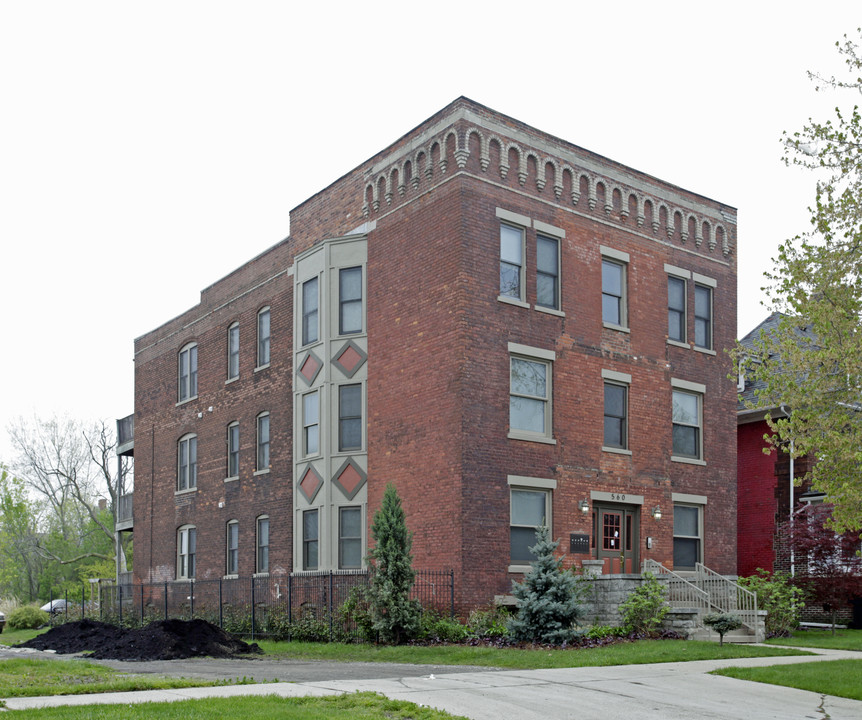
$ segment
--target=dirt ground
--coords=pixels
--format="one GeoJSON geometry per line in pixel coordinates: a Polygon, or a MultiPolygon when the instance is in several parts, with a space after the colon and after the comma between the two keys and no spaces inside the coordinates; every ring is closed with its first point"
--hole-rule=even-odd
{"type": "Polygon", "coordinates": [[[257,644],[249,644],[226,633],[214,625],[203,620],[171,620],[154,622],[140,629],[127,629],[88,619],[59,625],[17,647],[51,651],[62,654],[73,654],[87,651],[87,658],[132,661],[150,661],[173,660],[201,657],[224,658],[261,653],[257,644]]]}

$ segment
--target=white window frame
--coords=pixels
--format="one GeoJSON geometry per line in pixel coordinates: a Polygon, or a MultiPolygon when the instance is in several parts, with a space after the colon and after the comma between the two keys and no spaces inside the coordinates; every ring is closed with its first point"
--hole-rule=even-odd
{"type": "Polygon", "coordinates": [[[322,514],[319,508],[311,508],[302,511],[300,515],[301,521],[302,570],[306,571],[315,571],[321,568],[321,518],[322,514]],[[317,519],[317,535],[313,538],[306,537],[306,516],[310,517],[310,514],[314,514],[317,519]],[[309,561],[309,550],[312,545],[316,545],[317,559],[316,564],[311,565],[309,561]]]}
{"type": "Polygon", "coordinates": [[[603,441],[602,450],[606,452],[631,455],[629,442],[630,422],[629,399],[631,380],[630,374],[603,369],[601,374],[603,381],[603,418],[607,417],[607,408],[605,396],[605,389],[608,385],[624,388],[624,415],[622,419],[623,431],[623,445],[619,447],[614,445],[609,445],[605,442],[606,438],[603,425],[603,441]]]}
{"type": "Polygon", "coordinates": [[[314,276],[300,284],[300,300],[301,304],[300,327],[301,342],[303,347],[318,342],[320,338],[320,315],[321,295],[320,288],[321,284],[319,276],[314,276]],[[311,289],[307,298],[306,293],[306,288],[313,288],[316,305],[311,311],[307,307],[311,294],[311,289]]]}
{"type": "Polygon", "coordinates": [[[196,490],[197,484],[197,435],[193,433],[188,433],[180,438],[177,443],[177,469],[176,492],[187,492],[196,490]]]}
{"type": "Polygon", "coordinates": [[[268,410],[257,415],[256,420],[256,456],[255,458],[256,466],[255,475],[265,473],[270,471],[272,462],[271,453],[271,416],[268,410]],[[262,429],[265,424],[266,429],[265,438],[262,429]],[[265,452],[265,458],[261,455],[265,452]]]}
{"type": "MultiPolygon", "coordinates": [[[[523,573],[530,569],[529,562],[523,563],[512,562],[511,552],[512,548],[511,531],[513,527],[527,527],[534,528],[539,526],[527,525],[514,522],[513,513],[513,492],[526,492],[543,493],[545,502],[545,513],[544,522],[549,529],[553,527],[553,492],[557,487],[557,481],[553,479],[511,475],[506,478],[509,486],[509,507],[510,511],[509,524],[510,537],[509,550],[509,562],[508,573],[523,573]]],[[[532,541],[530,545],[536,544],[532,541]]]]}
{"type": "MultiPolygon", "coordinates": [[[[703,563],[704,559],[704,522],[705,508],[707,504],[707,498],[704,496],[673,493],[672,498],[674,514],[673,540],[675,545],[677,538],[688,540],[697,539],[698,547],[696,562],[703,563]],[[698,514],[697,521],[697,536],[677,534],[676,521],[676,512],[678,507],[692,508],[696,509],[698,514]]],[[[678,567],[674,561],[674,570],[690,571],[695,569],[695,567],[683,566],[678,567]]]]}
{"type": "Polygon", "coordinates": [[[556,358],[556,352],[510,342],[508,346],[509,356],[509,438],[514,439],[556,444],[553,434],[553,365],[556,358]],[[520,361],[545,366],[545,397],[522,394],[513,391],[512,380],[513,361],[520,361]],[[515,398],[523,398],[533,401],[540,401],[544,403],[543,432],[538,432],[512,426],[512,403],[515,398]]]}
{"type": "Polygon", "coordinates": [[[364,388],[362,383],[345,383],[337,386],[337,396],[336,400],[337,408],[337,448],[339,453],[344,453],[359,452],[363,450],[365,439],[365,411],[364,388]],[[353,415],[346,416],[342,415],[342,392],[349,388],[354,389],[359,393],[359,406],[360,412],[359,416],[353,415]],[[349,446],[345,444],[343,428],[344,423],[358,420],[359,428],[359,444],[355,446],[349,446]]]}
{"type": "Polygon", "coordinates": [[[226,439],[227,453],[227,474],[226,479],[237,479],[239,475],[240,450],[239,425],[239,421],[233,421],[227,427],[227,435],[226,439]]]}
{"type": "Polygon", "coordinates": [[[194,579],[196,571],[196,527],[193,525],[184,525],[177,529],[177,541],[176,578],[179,580],[189,580],[194,579]]]}
{"type": "Polygon", "coordinates": [[[361,505],[346,505],[337,507],[338,521],[338,569],[359,569],[362,567],[363,547],[363,514],[361,505]],[[358,513],[359,517],[359,536],[344,536],[342,519],[344,511],[354,511],[358,513]],[[346,542],[355,542],[359,547],[359,563],[355,565],[346,565],[344,562],[344,546],[346,542]]]}
{"type": "Polygon", "coordinates": [[[704,385],[683,380],[671,379],[672,388],[671,407],[672,433],[675,426],[696,428],[697,436],[697,454],[693,456],[677,454],[673,446],[673,436],[671,448],[671,461],[692,464],[705,465],[704,458],[704,429],[703,406],[706,389],[704,385]],[[676,394],[681,394],[694,397],[697,403],[697,424],[679,422],[674,416],[674,398],[676,394]]]}
{"type": "Polygon", "coordinates": [[[714,279],[701,275],[695,273],[693,276],[695,297],[694,318],[695,327],[694,346],[696,350],[713,354],[715,353],[714,344],[714,323],[715,319],[714,310],[714,297],[717,284],[714,279]],[[706,317],[698,313],[697,303],[698,291],[706,292],[708,296],[708,314],[706,317]],[[698,330],[699,324],[707,323],[707,336],[705,345],[701,344],[697,342],[698,330]]]}
{"type": "Polygon", "coordinates": [[[350,266],[352,267],[340,268],[338,272],[338,313],[339,335],[351,335],[363,333],[364,323],[364,308],[363,304],[364,288],[364,274],[362,266],[350,266]],[[359,296],[356,298],[353,297],[345,298],[343,294],[344,290],[342,282],[345,273],[354,271],[359,273],[359,296]],[[345,319],[344,312],[346,307],[359,304],[359,326],[356,328],[349,328],[345,329],[345,319]]]}
{"type": "Polygon", "coordinates": [[[198,344],[194,341],[183,346],[178,354],[178,400],[177,404],[185,403],[196,398],[198,394],[198,344]]]}
{"type": "Polygon", "coordinates": [[[307,457],[316,456],[321,454],[321,394],[319,388],[307,393],[303,394],[301,407],[302,419],[301,425],[302,431],[301,445],[303,457],[307,457]],[[317,442],[317,446],[313,451],[309,445],[309,435],[312,431],[312,429],[316,429],[317,442]],[[316,404],[316,418],[310,417],[308,411],[309,409],[307,404],[313,397],[316,404]]]}
{"type": "Polygon", "coordinates": [[[498,243],[499,270],[498,277],[498,299],[504,302],[529,307],[526,301],[526,228],[531,226],[531,218],[498,208],[495,213],[499,220],[498,243]],[[520,239],[519,250],[519,257],[515,263],[515,258],[504,259],[503,250],[503,239],[505,231],[511,231],[519,234],[520,239]],[[503,287],[503,269],[504,265],[517,269],[518,283],[517,293],[512,289],[503,287]]]}
{"type": "Polygon", "coordinates": [[[271,310],[270,306],[265,306],[258,311],[256,324],[257,328],[257,364],[256,369],[264,368],[269,366],[271,362],[271,310]],[[264,328],[264,317],[266,320],[264,328]]]}
{"type": "Polygon", "coordinates": [[[226,523],[226,563],[225,567],[226,571],[226,576],[233,577],[238,576],[239,542],[239,523],[235,518],[226,523]]]}
{"type": "Polygon", "coordinates": [[[240,350],[239,341],[239,322],[234,322],[228,327],[227,340],[227,382],[235,380],[239,377],[239,354],[240,350]]]}
{"type": "Polygon", "coordinates": [[[601,269],[602,273],[601,278],[602,303],[601,312],[603,327],[629,332],[628,305],[628,279],[630,259],[630,254],[603,246],[600,246],[600,251],[602,264],[601,269]],[[604,280],[604,269],[606,264],[618,267],[620,272],[620,295],[606,291],[604,280]],[[604,305],[606,297],[616,298],[619,320],[618,324],[605,319],[604,305]]]}
{"type": "Polygon", "coordinates": [[[270,516],[266,515],[261,515],[256,518],[255,527],[255,568],[256,574],[268,574],[269,570],[270,535],[271,529],[270,516]],[[266,528],[266,543],[261,542],[263,541],[261,529],[265,522],[266,528]]]}
{"type": "Polygon", "coordinates": [[[561,311],[561,245],[560,238],[544,232],[537,232],[536,237],[536,310],[548,310],[561,311]],[[540,265],[539,247],[542,242],[553,243],[555,252],[556,267],[554,274],[542,269],[540,265]],[[540,277],[549,277],[553,279],[554,298],[554,302],[550,305],[540,302],[539,293],[539,284],[540,277]]]}

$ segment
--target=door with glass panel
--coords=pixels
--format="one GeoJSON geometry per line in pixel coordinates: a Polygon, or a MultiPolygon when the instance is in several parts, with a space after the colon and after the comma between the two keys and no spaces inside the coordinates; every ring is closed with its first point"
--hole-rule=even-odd
{"type": "Polygon", "coordinates": [[[596,557],[605,561],[604,573],[639,573],[639,506],[595,503],[594,508],[593,546],[596,557]]]}

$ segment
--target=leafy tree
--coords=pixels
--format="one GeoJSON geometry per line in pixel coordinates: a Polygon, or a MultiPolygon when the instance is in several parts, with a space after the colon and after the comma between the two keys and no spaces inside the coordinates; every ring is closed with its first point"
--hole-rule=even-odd
{"type": "Polygon", "coordinates": [[[419,603],[409,597],[416,576],[412,566],[412,533],[407,529],[404,512],[400,498],[393,484],[389,483],[384,493],[381,506],[374,515],[371,530],[375,545],[369,552],[367,559],[372,570],[370,583],[367,593],[372,629],[377,632],[382,640],[398,644],[415,636],[419,630],[421,609],[419,603]]]}
{"type": "Polygon", "coordinates": [[[818,505],[807,505],[795,512],[792,523],[785,523],[779,535],[787,538],[795,554],[797,569],[796,583],[807,591],[811,599],[829,608],[832,616],[832,630],[834,634],[837,610],[862,594],[862,558],[859,554],[860,536],[859,532],[847,532],[838,536],[830,526],[831,504],[825,503],[818,505]]]}
{"type": "MultiPolygon", "coordinates": [[[[800,132],[784,135],[785,163],[809,169],[817,176],[816,196],[811,212],[811,230],[780,245],[773,272],[767,274],[770,304],[785,315],[777,331],[757,341],[754,353],[737,348],[738,359],[746,361],[746,375],[764,384],[758,394],[760,407],[787,406],[789,417],[767,418],[773,434],[767,440],[798,457],[810,454],[817,459],[809,473],[813,487],[826,493],[835,506],[832,522],[837,531],[862,528],[862,486],[858,470],[862,456],[862,246],[862,121],[857,104],[850,110],[835,108],[834,117],[821,121],[810,120],[800,132]]],[[[820,90],[836,90],[855,99],[862,91],[862,53],[857,42],[847,37],[836,45],[847,66],[848,80],[808,73],[820,90]]]]}
{"type": "MultiPolygon", "coordinates": [[[[131,478],[122,465],[114,472],[116,439],[110,425],[104,421],[88,423],[70,419],[53,417],[47,420],[35,418],[31,421],[20,419],[7,430],[17,454],[13,467],[18,475],[42,501],[41,538],[35,548],[44,558],[59,564],[77,566],[84,559],[114,561],[116,552],[112,508],[117,506],[120,495],[128,491],[131,478]],[[99,502],[103,498],[108,501],[109,511],[101,510],[99,502]],[[93,534],[101,535],[101,539],[94,539],[93,534]]],[[[124,550],[120,548],[119,571],[125,571],[124,550]]]]}
{"type": "Polygon", "coordinates": [[[34,600],[38,597],[39,581],[44,565],[43,559],[36,550],[39,538],[36,521],[38,509],[28,498],[23,482],[8,473],[5,468],[0,467],[0,595],[11,595],[22,600],[34,600]]]}
{"type": "Polygon", "coordinates": [[[792,584],[790,576],[780,572],[772,574],[759,567],[757,574],[739,579],[739,584],[757,594],[758,609],[766,611],[765,629],[767,637],[788,637],[793,629],[799,625],[799,617],[805,605],[803,591],[792,584]]]}
{"type": "Polygon", "coordinates": [[[562,559],[554,556],[559,543],[551,540],[548,527],[540,526],[536,532],[536,544],[528,549],[537,558],[531,562],[531,568],[525,575],[523,582],[513,584],[513,594],[517,600],[517,613],[509,622],[509,633],[516,640],[561,644],[573,639],[575,632],[574,625],[579,614],[577,602],[576,579],[572,573],[562,570],[562,559]]]}
{"type": "Polygon", "coordinates": [[[703,617],[704,624],[710,627],[720,635],[720,645],[723,646],[723,639],[725,634],[732,631],[740,628],[743,624],[741,618],[735,615],[726,613],[711,613],[703,617]]]}

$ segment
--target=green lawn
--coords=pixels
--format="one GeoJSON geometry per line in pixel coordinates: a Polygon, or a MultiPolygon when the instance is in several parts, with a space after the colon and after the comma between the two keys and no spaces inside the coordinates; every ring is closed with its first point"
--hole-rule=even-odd
{"type": "Polygon", "coordinates": [[[752,681],[802,689],[817,693],[838,696],[862,701],[862,659],[858,660],[845,660],[825,661],[756,668],[745,668],[733,667],[715,671],[714,674],[752,681]]]}
{"type": "Polygon", "coordinates": [[[268,655],[292,658],[337,661],[409,663],[414,664],[484,666],[517,669],[531,669],[619,665],[767,656],[807,654],[787,648],[726,644],[722,647],[711,642],[670,640],[643,640],[587,649],[525,649],[463,646],[459,645],[408,646],[379,646],[364,644],[312,643],[259,641],[260,646],[268,655]]]}
{"type": "Polygon", "coordinates": [[[14,718],[55,718],[65,720],[125,720],[156,716],[161,720],[207,720],[238,717],[249,720],[278,718],[284,720],[448,720],[455,718],[466,720],[460,716],[453,716],[441,711],[418,706],[404,701],[393,701],[372,693],[358,693],[348,695],[313,698],[294,698],[260,697],[180,701],[172,703],[146,703],[138,705],[108,705],[15,711],[14,718]]]}
{"type": "Polygon", "coordinates": [[[228,683],[184,678],[168,678],[150,674],[134,675],[119,672],[101,665],[79,659],[39,659],[26,657],[0,660],[0,698],[73,694],[85,694],[142,690],[222,685],[228,683]]]}
{"type": "Polygon", "coordinates": [[[833,649],[862,651],[862,630],[847,629],[837,630],[833,636],[832,630],[819,630],[795,630],[791,638],[773,638],[766,642],[771,645],[778,645],[833,649]]]}

